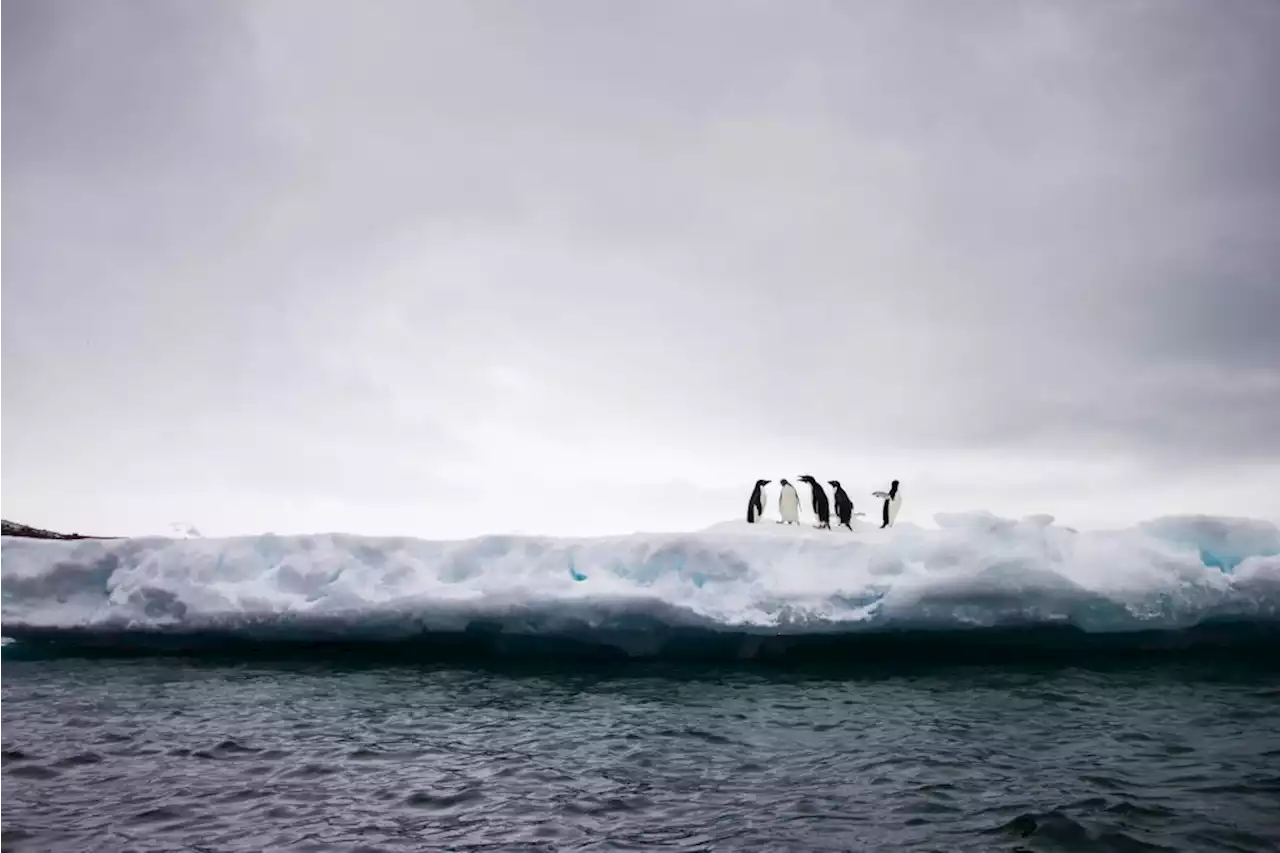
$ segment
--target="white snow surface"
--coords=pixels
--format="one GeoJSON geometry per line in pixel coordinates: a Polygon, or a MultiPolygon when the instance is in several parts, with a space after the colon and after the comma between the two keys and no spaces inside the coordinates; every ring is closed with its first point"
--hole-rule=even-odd
{"type": "Polygon", "coordinates": [[[936,515],[936,531],[905,523],[884,531],[864,522],[850,532],[730,521],[696,533],[640,534],[584,539],[491,535],[457,542],[337,534],[62,541],[4,538],[2,546],[3,634],[13,636],[24,628],[252,632],[264,629],[379,637],[462,630],[479,618],[524,632],[669,626],[776,633],[972,627],[1035,623],[1071,624],[1090,632],[1189,627],[1211,616],[1272,620],[1280,616],[1280,529],[1266,521],[1199,516],[1161,518],[1125,530],[1080,532],[1055,524],[1050,515],[1012,519],[976,512],[936,515]]]}

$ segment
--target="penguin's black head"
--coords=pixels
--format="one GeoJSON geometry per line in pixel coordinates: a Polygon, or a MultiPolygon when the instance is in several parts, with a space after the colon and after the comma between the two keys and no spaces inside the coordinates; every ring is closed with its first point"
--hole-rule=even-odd
{"type": "Polygon", "coordinates": [[[802,475],[798,477],[798,481],[814,485],[815,481],[813,477],[809,475],[802,475]]]}
{"type": "Polygon", "coordinates": [[[833,488],[841,488],[839,481],[835,480],[828,481],[833,488]]]}
{"type": "Polygon", "coordinates": [[[780,485],[786,486],[791,484],[785,478],[780,480],[780,485]]]}
{"type": "Polygon", "coordinates": [[[896,487],[899,485],[899,481],[895,479],[895,480],[892,481],[891,486],[896,487]]]}
{"type": "Polygon", "coordinates": [[[762,487],[768,484],[773,481],[766,479],[760,479],[756,481],[756,487],[762,487]]]}

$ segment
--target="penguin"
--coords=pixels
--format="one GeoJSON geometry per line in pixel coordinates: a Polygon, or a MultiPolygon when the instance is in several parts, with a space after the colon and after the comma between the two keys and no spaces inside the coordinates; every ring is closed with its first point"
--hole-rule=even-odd
{"type": "Polygon", "coordinates": [[[830,509],[827,496],[821,485],[811,475],[802,475],[797,479],[808,484],[811,489],[812,509],[818,521],[817,529],[830,529],[830,509]]]}
{"type": "Polygon", "coordinates": [[[779,508],[781,517],[778,524],[798,524],[799,500],[795,487],[783,478],[780,482],[779,508]]]}
{"type": "Polygon", "coordinates": [[[829,481],[834,490],[833,496],[835,511],[841,525],[852,531],[851,522],[854,508],[853,503],[837,479],[829,481]]]}
{"type": "Polygon", "coordinates": [[[758,523],[763,516],[767,499],[763,487],[772,481],[763,478],[756,481],[750,497],[747,512],[747,521],[750,523],[758,523]]]}
{"type": "Polygon", "coordinates": [[[873,493],[875,497],[883,498],[882,523],[881,529],[892,526],[897,514],[901,499],[899,492],[899,480],[892,480],[889,492],[878,491],[873,493]]]}

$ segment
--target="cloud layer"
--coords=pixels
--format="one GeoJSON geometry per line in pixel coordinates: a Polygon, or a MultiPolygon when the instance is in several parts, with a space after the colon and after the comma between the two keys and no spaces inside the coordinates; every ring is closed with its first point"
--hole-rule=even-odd
{"type": "Polygon", "coordinates": [[[285,2],[84,4],[24,0],[6,5],[4,36],[4,512],[42,526],[152,527],[191,517],[205,531],[344,528],[445,535],[504,529],[587,532],[701,524],[737,514],[753,479],[813,471],[867,493],[895,475],[912,484],[913,511],[982,506],[1102,523],[1182,510],[1280,516],[1280,114],[1269,106],[1280,71],[1280,8],[1269,2],[968,3],[644,4],[640,6],[285,2]]]}

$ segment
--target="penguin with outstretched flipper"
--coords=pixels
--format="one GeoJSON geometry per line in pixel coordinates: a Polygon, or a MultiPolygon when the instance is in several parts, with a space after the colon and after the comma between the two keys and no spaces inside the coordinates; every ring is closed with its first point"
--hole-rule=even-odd
{"type": "Polygon", "coordinates": [[[763,518],[767,499],[764,492],[764,487],[772,481],[763,478],[756,481],[756,482],[749,500],[747,511],[747,521],[750,523],[757,523],[763,518]]]}
{"type": "Polygon", "coordinates": [[[899,493],[899,480],[892,480],[889,492],[878,491],[873,493],[875,497],[883,499],[882,522],[881,529],[893,526],[902,499],[899,493]]]}
{"type": "Polygon", "coordinates": [[[851,524],[854,508],[852,501],[837,480],[828,481],[834,490],[833,497],[835,511],[840,525],[852,530],[851,524]]]}
{"type": "Polygon", "coordinates": [[[812,509],[819,523],[815,526],[819,529],[830,529],[830,509],[827,496],[821,485],[811,475],[802,475],[797,479],[810,485],[812,501],[812,509]]]}

